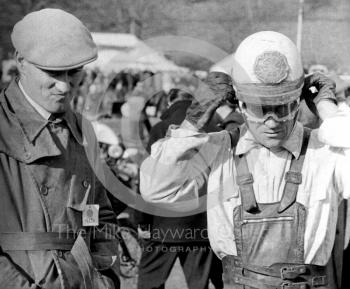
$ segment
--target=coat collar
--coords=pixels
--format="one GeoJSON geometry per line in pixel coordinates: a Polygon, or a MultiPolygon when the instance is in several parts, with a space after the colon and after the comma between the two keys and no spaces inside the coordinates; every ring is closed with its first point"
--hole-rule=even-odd
{"type": "MultiPolygon", "coordinates": [[[[5,94],[11,95],[8,100],[22,128],[25,135],[32,144],[47,125],[48,125],[49,121],[42,116],[38,112],[28,101],[25,97],[20,89],[16,80],[10,83],[9,87],[7,89],[5,94]]],[[[82,144],[82,138],[81,131],[78,129],[77,120],[74,114],[70,109],[63,115],[63,119],[65,119],[68,127],[71,132],[78,143],[82,144]]]]}
{"type": "MultiPolygon", "coordinates": [[[[29,164],[41,158],[47,157],[60,156],[62,152],[56,144],[47,126],[49,121],[44,119],[29,103],[22,94],[16,82],[12,82],[7,89],[0,94],[0,151],[5,153],[18,160],[29,164]]],[[[70,131],[79,144],[83,144],[81,129],[81,117],[70,111],[64,115],[70,131]]]]}
{"type": "MultiPolygon", "coordinates": [[[[296,123],[289,137],[286,141],[282,146],[284,149],[293,154],[296,159],[299,157],[301,150],[303,138],[303,134],[304,130],[303,126],[300,122],[296,122],[296,123]]],[[[250,132],[247,128],[244,123],[241,130],[241,135],[236,148],[236,155],[244,154],[248,152],[254,148],[262,147],[262,145],[258,143],[250,132]]]]}
{"type": "Polygon", "coordinates": [[[40,132],[45,128],[48,123],[48,120],[44,119],[30,104],[26,99],[22,93],[16,81],[12,81],[6,90],[4,95],[8,96],[7,100],[15,114],[17,119],[21,126],[25,135],[30,142],[33,142],[40,132]]]}
{"type": "Polygon", "coordinates": [[[32,105],[39,114],[45,119],[49,119],[51,115],[52,114],[47,111],[41,106],[34,101],[25,91],[19,79],[18,84],[18,86],[28,102],[32,105]]]}

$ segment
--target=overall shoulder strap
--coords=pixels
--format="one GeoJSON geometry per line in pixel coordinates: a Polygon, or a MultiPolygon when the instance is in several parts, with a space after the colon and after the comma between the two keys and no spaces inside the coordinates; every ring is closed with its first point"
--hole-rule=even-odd
{"type": "Polygon", "coordinates": [[[236,182],[239,187],[243,209],[248,212],[251,213],[258,211],[258,207],[255,196],[253,186],[254,181],[253,176],[250,172],[248,166],[247,160],[245,155],[235,155],[235,163],[237,175],[236,178],[236,182]]]}
{"type": "Polygon", "coordinates": [[[280,204],[278,212],[280,213],[284,211],[288,208],[295,202],[299,186],[302,182],[302,175],[301,173],[306,153],[310,137],[311,129],[304,127],[303,139],[301,151],[300,155],[298,159],[292,157],[290,169],[285,175],[285,181],[286,181],[282,198],[280,204]]]}

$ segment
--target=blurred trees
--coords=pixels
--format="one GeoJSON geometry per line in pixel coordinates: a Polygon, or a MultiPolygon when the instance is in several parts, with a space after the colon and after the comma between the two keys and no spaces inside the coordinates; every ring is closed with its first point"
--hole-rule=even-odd
{"type": "Polygon", "coordinates": [[[313,10],[321,8],[325,6],[333,5],[331,4],[335,2],[331,0],[304,0],[306,4],[307,5],[308,5],[310,10],[313,10]]]}
{"type": "MultiPolygon", "coordinates": [[[[264,30],[274,30],[282,32],[295,41],[296,36],[297,15],[299,0],[292,0],[286,1],[274,0],[151,0],[10,0],[0,0],[0,46],[4,47],[7,52],[11,47],[9,35],[14,23],[28,12],[46,7],[59,7],[71,12],[83,21],[91,31],[120,32],[127,33],[131,31],[144,39],[161,35],[178,35],[192,37],[206,41],[230,53],[234,51],[240,41],[253,32],[264,30]]],[[[304,0],[304,28],[302,52],[306,63],[321,62],[328,65],[350,63],[349,48],[350,44],[348,39],[350,24],[348,17],[350,10],[350,0],[304,0]],[[344,63],[343,58],[347,59],[344,63]]],[[[174,54],[170,55],[180,64],[203,69],[208,68],[209,62],[194,55],[174,54]]]]}

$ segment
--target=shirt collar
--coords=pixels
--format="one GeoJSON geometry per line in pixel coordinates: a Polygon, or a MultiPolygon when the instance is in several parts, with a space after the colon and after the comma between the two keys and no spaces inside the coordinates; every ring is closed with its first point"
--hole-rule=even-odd
{"type": "MultiPolygon", "coordinates": [[[[303,138],[303,133],[304,131],[303,126],[300,122],[296,122],[296,123],[289,137],[286,141],[282,146],[284,149],[293,154],[296,159],[299,157],[301,150],[303,138]]],[[[241,126],[240,138],[236,147],[236,155],[244,154],[248,152],[252,149],[262,147],[262,145],[257,142],[251,133],[247,128],[245,124],[241,126]]]]}
{"type": "Polygon", "coordinates": [[[34,108],[43,118],[47,120],[50,118],[51,114],[51,113],[46,110],[40,105],[33,100],[25,91],[20,81],[18,81],[18,85],[22,93],[25,97],[26,99],[34,108]]]}
{"type": "MultiPolygon", "coordinates": [[[[21,89],[19,85],[19,81],[13,81],[6,90],[10,90],[12,94],[16,96],[8,99],[23,129],[25,134],[30,142],[33,142],[47,125],[49,121],[48,118],[44,117],[30,101],[26,96],[23,89],[21,89]]],[[[82,133],[79,127],[78,120],[74,113],[69,109],[62,117],[66,122],[69,129],[79,144],[83,143],[82,133]]],[[[46,111],[47,114],[51,114],[48,117],[52,114],[46,111]]],[[[41,107],[42,111],[44,109],[41,107]]]]}

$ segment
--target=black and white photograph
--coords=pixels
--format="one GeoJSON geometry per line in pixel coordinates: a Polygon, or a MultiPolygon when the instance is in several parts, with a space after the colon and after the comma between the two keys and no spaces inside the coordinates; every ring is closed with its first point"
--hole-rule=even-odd
{"type": "Polygon", "coordinates": [[[0,0],[0,289],[350,289],[350,145],[350,0],[0,0]]]}

